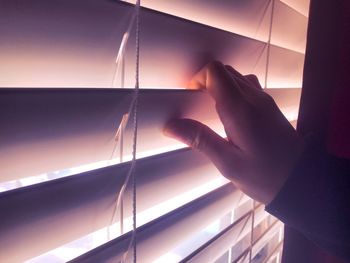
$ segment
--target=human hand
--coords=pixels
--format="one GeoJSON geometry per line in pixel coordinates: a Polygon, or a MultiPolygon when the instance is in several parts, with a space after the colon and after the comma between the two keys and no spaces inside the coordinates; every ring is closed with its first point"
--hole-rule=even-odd
{"type": "Polygon", "coordinates": [[[225,66],[219,62],[211,62],[195,75],[189,85],[189,89],[206,89],[214,100],[217,112],[226,132],[227,139],[222,138],[208,127],[197,121],[189,119],[179,119],[173,120],[166,124],[164,131],[165,135],[175,138],[207,155],[221,173],[245,193],[256,200],[266,204],[270,203],[277,194],[292,171],[304,147],[304,142],[281,112],[271,97],[262,90],[257,78],[253,75],[243,76],[230,66],[225,66]]]}

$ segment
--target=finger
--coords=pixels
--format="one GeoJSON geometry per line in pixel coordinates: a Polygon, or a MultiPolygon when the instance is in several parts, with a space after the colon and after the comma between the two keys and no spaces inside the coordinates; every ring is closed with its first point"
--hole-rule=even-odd
{"type": "Polygon", "coordinates": [[[197,121],[190,119],[175,119],[167,123],[164,130],[165,135],[177,139],[186,144],[192,148],[202,151],[207,152],[215,151],[219,144],[223,147],[226,147],[227,141],[213,131],[207,126],[197,121]]]}
{"type": "Polygon", "coordinates": [[[233,76],[240,85],[242,85],[242,87],[248,88],[253,87],[259,90],[262,90],[262,88],[257,77],[253,74],[243,75],[236,70],[231,66],[229,65],[225,65],[225,67],[233,76]]]}
{"type": "Polygon", "coordinates": [[[208,64],[196,74],[190,82],[188,88],[191,89],[207,89],[212,96],[216,102],[226,102],[227,98],[233,99],[240,98],[241,94],[240,89],[238,84],[232,77],[230,73],[221,62],[215,61],[208,64]]]}
{"type": "Polygon", "coordinates": [[[230,177],[232,172],[227,170],[229,165],[232,170],[232,161],[240,154],[240,150],[232,144],[217,134],[207,126],[197,121],[189,119],[178,119],[170,121],[165,127],[164,132],[168,136],[176,139],[186,144],[192,148],[198,150],[206,155],[216,166],[224,175],[230,177]]]}
{"type": "Polygon", "coordinates": [[[244,76],[253,86],[259,90],[263,90],[256,75],[252,74],[248,74],[250,75],[246,75],[244,76]]]}
{"type": "Polygon", "coordinates": [[[246,89],[250,87],[251,85],[251,83],[247,80],[245,76],[244,76],[239,72],[233,68],[233,67],[229,65],[225,65],[225,68],[230,72],[232,76],[242,88],[246,89]]]}
{"type": "Polygon", "coordinates": [[[232,74],[237,78],[243,80],[241,81],[245,82],[245,80],[244,76],[230,65],[225,65],[225,68],[232,74]]]}

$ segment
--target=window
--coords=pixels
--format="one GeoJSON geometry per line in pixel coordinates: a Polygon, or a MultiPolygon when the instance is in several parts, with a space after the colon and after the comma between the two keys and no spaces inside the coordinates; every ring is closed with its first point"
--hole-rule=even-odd
{"type": "MultiPolygon", "coordinates": [[[[118,75],[116,87],[111,88],[117,50],[134,10],[133,5],[122,1],[64,1],[24,0],[4,3],[0,13],[0,33],[3,37],[0,88],[0,170],[0,208],[3,212],[0,221],[0,262],[63,262],[69,260],[94,262],[117,261],[127,248],[130,239],[132,200],[132,189],[126,188],[123,204],[124,235],[121,235],[119,217],[111,224],[116,199],[130,166],[132,128],[130,122],[126,125],[123,137],[123,162],[119,160],[119,148],[112,157],[116,131],[132,100],[134,80],[134,33],[130,35],[124,58],[125,79],[118,75]],[[117,88],[122,81],[126,89],[117,88]]],[[[184,90],[187,80],[203,63],[211,58],[219,59],[245,73],[255,73],[290,121],[295,121],[297,117],[304,57],[307,17],[290,1],[183,1],[144,0],[141,12],[141,87],[139,99],[139,125],[136,172],[137,183],[138,255],[140,262],[175,262],[182,261],[201,262],[206,259],[212,262],[245,262],[251,258],[253,262],[279,262],[283,240],[283,224],[265,212],[262,206],[255,203],[228,183],[203,156],[162,135],[162,127],[165,121],[174,116],[190,117],[202,121],[225,135],[210,98],[202,92],[184,90]]]]}

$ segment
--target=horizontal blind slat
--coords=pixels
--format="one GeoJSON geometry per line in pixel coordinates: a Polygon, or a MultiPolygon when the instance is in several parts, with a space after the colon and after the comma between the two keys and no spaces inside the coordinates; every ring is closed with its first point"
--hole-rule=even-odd
{"type": "MultiPolygon", "coordinates": [[[[182,0],[173,1],[153,0],[142,0],[141,5],[150,9],[182,18],[234,33],[264,42],[268,42],[270,15],[271,17],[271,0],[253,0],[243,3],[236,1],[210,1],[196,0],[192,1],[182,0]]],[[[273,33],[271,41],[272,44],[298,52],[305,53],[305,46],[307,23],[307,17],[301,14],[294,9],[280,1],[275,1],[275,10],[273,28],[273,33]]],[[[127,1],[131,3],[135,2],[131,0],[127,1]]]]}
{"type": "Polygon", "coordinates": [[[292,53],[285,49],[275,46],[271,46],[270,49],[269,66],[267,80],[267,88],[279,88],[288,87],[286,88],[295,87],[302,87],[302,83],[304,60],[304,55],[296,52],[292,53]]]}
{"type": "Polygon", "coordinates": [[[308,18],[298,12],[287,5],[282,1],[276,0],[275,2],[272,28],[271,37],[271,43],[279,47],[290,49],[301,53],[305,55],[306,41],[307,30],[308,22],[308,18]]]}
{"type": "Polygon", "coordinates": [[[306,17],[308,17],[309,13],[309,10],[310,0],[280,0],[283,2],[300,13],[306,17]]]}
{"type": "MultiPolygon", "coordinates": [[[[262,263],[266,263],[269,262],[270,259],[275,255],[281,251],[283,246],[283,240],[281,240],[272,250],[264,260],[262,263]]],[[[279,261],[277,262],[279,263],[279,261]]]]}
{"type": "MultiPolygon", "coordinates": [[[[27,8],[19,9],[17,4],[8,4],[4,7],[6,11],[0,19],[0,24],[9,24],[9,27],[2,27],[0,31],[4,48],[2,60],[6,66],[0,66],[1,74],[7,77],[0,80],[0,86],[16,86],[33,87],[37,86],[100,87],[110,86],[112,81],[117,51],[133,11],[133,5],[120,1],[109,1],[89,0],[88,5],[85,0],[68,1],[52,0],[49,5],[45,0],[35,0],[27,1],[23,0],[19,1],[27,8]],[[43,30],[42,24],[50,30],[43,30]],[[11,20],[16,16],[16,24],[11,20]],[[10,35],[8,30],[17,33],[10,35]],[[21,44],[25,41],[26,45],[21,44]]],[[[223,60],[227,63],[235,65],[239,70],[245,72],[254,71],[262,80],[264,75],[265,57],[260,55],[264,53],[265,43],[239,35],[213,28],[175,17],[146,9],[140,11],[142,24],[141,29],[140,80],[141,87],[160,87],[165,88],[184,87],[189,78],[204,63],[214,58],[223,60]]],[[[126,87],[134,87],[135,57],[134,51],[135,35],[133,30],[130,35],[125,56],[125,72],[133,74],[126,74],[125,81],[126,87]]]]}
{"type": "MultiPolygon", "coordinates": [[[[137,250],[138,256],[144,262],[151,262],[160,256],[164,254],[191,235],[204,228],[211,223],[225,214],[232,210],[242,194],[234,188],[232,184],[228,184],[196,200],[187,205],[176,210],[138,229],[137,234],[137,250]]],[[[72,261],[73,262],[116,262],[124,252],[128,246],[131,234],[129,233],[120,238],[112,241],[85,254],[72,261]]]]}
{"type": "MultiPolygon", "coordinates": [[[[260,234],[258,238],[254,240],[252,247],[252,258],[254,258],[257,254],[264,246],[270,242],[272,236],[277,232],[279,228],[283,226],[283,225],[280,221],[276,220],[270,225],[269,225],[267,229],[261,234],[260,234]]],[[[248,245],[244,251],[240,254],[238,255],[234,255],[234,257],[233,262],[236,263],[241,262],[245,262],[244,259],[247,259],[250,250],[250,246],[248,245]]]]}
{"type": "MultiPolygon", "coordinates": [[[[0,104],[1,112],[0,119],[4,125],[0,131],[1,139],[0,145],[1,181],[6,181],[96,162],[109,159],[114,145],[114,138],[123,114],[128,112],[129,107],[133,94],[133,90],[91,89],[74,90],[68,89],[45,90],[39,89],[12,90],[0,90],[0,104]]],[[[207,95],[201,92],[161,90],[140,90],[139,111],[138,153],[140,152],[178,145],[176,141],[166,137],[162,133],[162,128],[166,121],[173,116],[186,116],[201,119],[205,122],[211,121],[216,127],[220,127],[213,103],[207,95]]],[[[124,154],[127,155],[131,153],[132,126],[129,122],[124,135],[124,154]]]]}
{"type": "MultiPolygon", "coordinates": [[[[0,217],[0,252],[0,260],[21,261],[28,258],[33,257],[95,231],[110,224],[117,195],[125,178],[130,165],[126,163],[95,170],[51,181],[6,192],[0,194],[0,211],[7,211],[0,217]]],[[[219,178],[219,173],[211,163],[199,153],[188,149],[184,149],[138,160],[136,172],[137,182],[137,210],[141,212],[192,189],[219,178]]],[[[132,206],[131,189],[127,188],[124,198],[124,217],[131,216],[132,206]]]]}
{"type": "MultiPolygon", "coordinates": [[[[188,1],[186,0],[168,1],[158,0],[142,0],[141,5],[147,8],[186,19],[206,25],[262,41],[266,43],[268,39],[269,23],[269,17],[271,14],[271,9],[270,0],[252,0],[243,4],[238,1],[219,1],[197,0],[188,1]]],[[[126,0],[130,3],[134,4],[135,2],[131,0],[126,0]]]]}
{"type": "Polygon", "coordinates": [[[283,223],[280,221],[276,219],[276,221],[268,227],[268,228],[255,242],[253,247],[252,254],[253,255],[255,256],[263,247],[271,242],[273,237],[274,237],[281,227],[283,227],[283,223]]]}
{"type": "MultiPolygon", "coordinates": [[[[221,256],[233,246],[236,244],[251,231],[252,221],[251,214],[249,213],[249,217],[244,220],[239,220],[235,222],[229,227],[220,233],[215,237],[209,241],[191,255],[184,259],[182,262],[198,262],[198,263],[206,261],[213,262],[221,256]]],[[[255,212],[254,223],[255,226],[259,224],[269,216],[264,210],[264,208],[261,204],[259,207],[255,208],[255,212]]]]}
{"type": "MultiPolygon", "coordinates": [[[[18,9],[18,3],[10,2],[3,7],[4,12],[0,18],[0,24],[5,24],[10,26],[0,28],[0,33],[2,37],[2,63],[0,67],[3,76],[0,80],[0,86],[5,87],[108,87],[112,82],[117,51],[127,27],[130,16],[133,11],[133,5],[120,1],[113,1],[85,0],[68,1],[52,0],[49,5],[45,0],[33,0],[29,1],[21,0],[20,3],[27,8],[18,9]]],[[[256,74],[262,83],[265,77],[266,55],[266,43],[239,35],[150,10],[141,9],[141,29],[140,86],[165,88],[184,87],[193,74],[205,63],[213,59],[221,60],[225,63],[233,65],[236,69],[244,74],[256,74]]],[[[126,87],[133,87],[135,70],[134,55],[135,35],[132,31],[126,50],[125,59],[125,83],[126,87]]],[[[273,83],[276,76],[270,74],[269,78],[273,83]]],[[[300,67],[300,63],[295,63],[294,67],[300,67]]],[[[287,67],[282,62],[280,68],[287,67]]],[[[297,53],[288,49],[286,52],[297,53]]]]}
{"type": "MultiPolygon", "coordinates": [[[[114,145],[114,137],[118,126],[123,114],[127,112],[134,90],[123,89],[0,89],[0,120],[3,126],[0,132],[0,182],[8,181],[63,169],[65,169],[109,159],[114,145]]],[[[162,133],[163,127],[167,120],[174,117],[183,117],[196,119],[204,123],[218,132],[223,132],[223,128],[217,116],[213,100],[205,92],[185,90],[140,90],[139,115],[138,154],[151,150],[162,149],[179,145],[175,140],[165,137],[162,133]]],[[[286,115],[297,116],[300,93],[300,89],[269,89],[265,91],[272,96],[286,115]]],[[[131,125],[127,125],[124,137],[124,155],[131,154],[132,137],[131,125]]]]}

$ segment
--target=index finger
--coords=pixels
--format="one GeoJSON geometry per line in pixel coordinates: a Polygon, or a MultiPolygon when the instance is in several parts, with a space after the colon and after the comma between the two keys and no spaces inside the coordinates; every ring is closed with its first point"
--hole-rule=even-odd
{"type": "Polygon", "coordinates": [[[215,61],[208,64],[197,73],[192,79],[189,84],[188,89],[206,89],[210,94],[216,102],[222,103],[226,102],[229,97],[232,100],[237,99],[241,97],[241,93],[240,88],[237,82],[233,79],[231,75],[222,63],[217,61],[215,61]]]}

